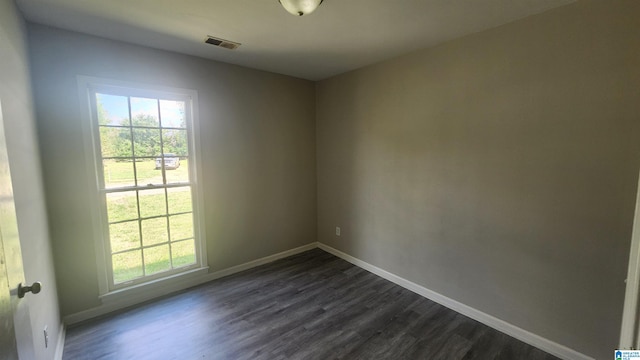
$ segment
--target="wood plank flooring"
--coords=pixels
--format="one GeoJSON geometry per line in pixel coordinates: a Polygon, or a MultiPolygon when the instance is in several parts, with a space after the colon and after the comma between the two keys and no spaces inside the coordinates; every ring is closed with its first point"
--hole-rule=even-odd
{"type": "Polygon", "coordinates": [[[68,328],[63,359],[270,359],[445,359],[449,360],[496,359],[520,359],[551,360],[557,358],[448,309],[321,250],[316,249],[249,270],[110,316],[68,328]]]}

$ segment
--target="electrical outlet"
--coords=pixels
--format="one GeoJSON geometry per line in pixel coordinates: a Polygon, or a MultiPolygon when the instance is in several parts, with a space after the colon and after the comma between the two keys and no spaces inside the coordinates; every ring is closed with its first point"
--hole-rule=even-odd
{"type": "Polygon", "coordinates": [[[45,348],[48,348],[49,337],[48,332],[48,326],[45,326],[44,329],[44,340],[45,348]]]}
{"type": "Polygon", "coordinates": [[[336,227],[335,229],[336,229],[335,231],[337,236],[340,236],[341,235],[341,231],[340,227],[336,227]]]}

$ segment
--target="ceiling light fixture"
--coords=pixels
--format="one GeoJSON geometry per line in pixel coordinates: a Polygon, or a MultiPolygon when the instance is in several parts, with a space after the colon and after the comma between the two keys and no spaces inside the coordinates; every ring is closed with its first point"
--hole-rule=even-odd
{"type": "Polygon", "coordinates": [[[279,0],[280,4],[290,13],[297,16],[301,16],[312,13],[324,0],[279,0]]]}

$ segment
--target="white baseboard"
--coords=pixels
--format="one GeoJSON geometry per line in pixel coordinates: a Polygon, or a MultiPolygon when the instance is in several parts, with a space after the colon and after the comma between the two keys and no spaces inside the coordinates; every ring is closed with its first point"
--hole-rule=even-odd
{"type": "Polygon", "coordinates": [[[309,244],[275,254],[225,269],[211,273],[207,273],[181,278],[172,279],[161,286],[155,286],[144,289],[136,289],[127,294],[119,294],[103,296],[101,305],[93,308],[76,313],[68,315],[63,318],[63,323],[67,325],[72,325],[138,304],[143,302],[189,288],[229,275],[246,270],[318,247],[318,243],[314,242],[309,244]]]}
{"type": "MultiPolygon", "coordinates": [[[[246,270],[303,252],[317,247],[396,284],[468,317],[551,354],[565,360],[594,360],[594,359],[567,347],[537,335],[433,291],[387,271],[345,253],[322,243],[315,242],[303,246],[268,256],[229,268],[195,277],[168,287],[163,290],[165,294],[171,293],[195,286],[226,276],[246,270]]],[[[64,317],[55,353],[55,360],[62,359],[64,340],[66,334],[64,325],[71,325],[134,305],[151,299],[133,296],[127,299],[104,303],[97,307],[73,314],[64,317]]],[[[163,295],[152,293],[151,298],[163,295]]]]}
{"type": "Polygon", "coordinates": [[[54,360],[62,360],[63,356],[65,339],[66,337],[66,328],[64,323],[62,321],[58,334],[58,338],[56,342],[56,346],[54,354],[54,360]]]}
{"type": "Polygon", "coordinates": [[[380,268],[363,261],[325,244],[318,243],[319,248],[345,260],[361,268],[377,275],[409,290],[444,306],[477,321],[517,339],[562,359],[569,360],[594,360],[594,359],[567,347],[537,335],[511,324],[440,294],[380,268]]]}
{"type": "Polygon", "coordinates": [[[246,270],[262,265],[303,252],[319,247],[317,241],[309,244],[272,255],[255,260],[229,268],[212,273],[206,274],[207,281],[213,280],[246,270]]]}

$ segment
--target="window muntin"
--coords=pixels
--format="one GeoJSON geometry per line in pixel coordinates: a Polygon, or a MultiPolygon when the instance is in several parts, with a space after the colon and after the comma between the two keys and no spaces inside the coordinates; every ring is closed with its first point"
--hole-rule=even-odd
{"type": "Polygon", "coordinates": [[[95,140],[98,169],[98,185],[103,204],[106,261],[110,288],[115,289],[148,281],[188,270],[200,266],[199,241],[194,221],[197,207],[194,203],[194,169],[189,165],[194,163],[190,99],[186,96],[164,94],[148,96],[135,91],[128,93],[126,89],[111,89],[107,87],[91,90],[94,120],[95,140]]]}

